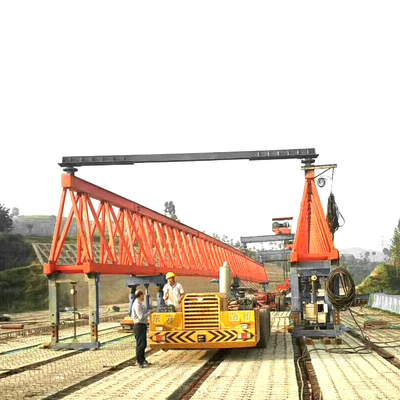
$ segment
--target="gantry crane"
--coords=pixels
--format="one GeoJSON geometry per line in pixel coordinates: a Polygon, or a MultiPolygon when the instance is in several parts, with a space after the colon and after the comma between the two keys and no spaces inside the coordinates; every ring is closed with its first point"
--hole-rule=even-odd
{"type": "MultiPolygon", "coordinates": [[[[135,231],[138,222],[134,223],[129,234],[133,236],[144,253],[135,259],[137,250],[131,238],[124,239],[124,230],[118,225],[132,222],[132,214],[139,213],[145,208],[97,187],[75,177],[77,167],[113,165],[131,165],[137,163],[181,162],[202,161],[239,160],[246,159],[252,161],[290,159],[301,159],[306,171],[306,185],[314,179],[315,160],[318,156],[314,149],[291,149],[281,150],[170,154],[63,157],[60,165],[67,174],[63,176],[63,195],[60,207],[60,213],[64,206],[66,190],[70,190],[74,217],[83,219],[79,223],[81,227],[77,247],[80,261],[71,266],[58,266],[54,257],[59,256],[63,245],[60,241],[60,235],[62,215],[59,217],[53,242],[52,256],[44,271],[49,275],[52,298],[56,297],[55,284],[50,277],[55,273],[85,273],[91,277],[104,273],[131,273],[126,282],[132,288],[145,282],[130,269],[131,263],[140,262],[155,249],[159,257],[171,250],[172,241],[181,250],[187,245],[188,249],[183,252],[188,262],[200,263],[195,275],[200,276],[213,276],[207,266],[229,254],[233,263],[239,268],[244,268],[241,274],[261,283],[261,268],[259,278],[252,278],[251,274],[246,275],[247,261],[238,261],[239,256],[232,247],[225,252],[227,245],[213,255],[216,244],[212,239],[203,234],[202,243],[197,242],[195,233],[185,226],[148,210],[144,216],[157,222],[154,226],[156,235],[152,238],[150,247],[140,243],[140,235],[146,234],[152,236],[149,226],[144,223],[144,231],[135,231]],[[109,232],[113,232],[113,240],[118,233],[120,239],[119,250],[114,246],[110,246],[103,234],[105,230],[104,216],[107,211],[113,217],[115,229],[109,223],[109,232]],[[87,242],[93,241],[95,229],[100,231],[101,252],[100,257],[104,262],[94,262],[94,251],[87,242]],[[190,236],[187,243],[181,242],[178,236],[168,238],[168,224],[190,236]],[[90,202],[90,195],[101,202],[99,210],[96,215],[90,202]],[[88,216],[88,204],[95,218],[96,227],[91,229],[88,216]],[[112,212],[112,205],[121,208],[118,217],[112,212]],[[120,268],[121,260],[124,267],[119,269],[110,267],[118,257],[119,263],[114,265],[120,268]],[[164,235],[158,231],[157,224],[164,224],[164,235]],[[201,263],[204,264],[204,274],[202,275],[201,263]],[[167,239],[164,243],[163,236],[167,239]]],[[[169,317],[161,313],[154,313],[151,320],[151,342],[154,347],[190,348],[194,346],[207,347],[219,347],[218,342],[223,347],[230,347],[253,346],[265,342],[266,328],[261,316],[265,314],[251,307],[244,310],[229,311],[230,286],[226,277],[220,279],[226,283],[220,294],[210,299],[208,294],[187,294],[183,301],[183,313],[169,317]],[[211,312],[219,317],[209,321],[207,315],[193,313],[193,308],[209,304],[216,309],[211,312]],[[178,347],[177,337],[180,341],[178,347]]],[[[294,250],[296,257],[292,257],[291,281],[292,291],[295,295],[292,301],[296,317],[296,323],[301,326],[303,301],[299,296],[306,281],[325,277],[331,268],[331,263],[338,261],[338,253],[331,238],[326,244],[329,254],[311,255],[308,260],[305,254],[314,252],[313,246],[305,248],[302,240],[295,241],[294,250]],[[307,270],[303,280],[299,278],[303,269],[307,270]],[[322,274],[318,273],[320,267],[315,262],[322,262],[322,274]],[[311,267],[306,266],[305,260],[314,263],[311,267]]],[[[317,203],[317,211],[320,212],[320,201],[316,193],[309,190],[303,201],[300,219],[305,211],[310,216],[314,211],[313,204],[317,203]]],[[[93,283],[89,288],[97,294],[99,279],[88,280],[93,283]]],[[[94,314],[98,313],[98,295],[96,294],[90,308],[96,307],[94,314]]],[[[168,260],[184,261],[174,253],[169,253],[168,260]]],[[[298,236],[304,239],[304,233],[312,237],[314,233],[307,229],[298,236]]],[[[99,318],[93,318],[90,325],[96,325],[99,318]]],[[[248,264],[257,275],[257,266],[248,264]]],[[[313,300],[315,284],[312,285],[311,304],[313,300]]],[[[163,300],[161,294],[158,298],[161,307],[163,300]]],[[[140,225],[143,218],[139,215],[138,219],[140,225]]],[[[61,238],[67,235],[64,228],[61,238]]],[[[164,271],[165,267],[152,269],[164,271]]],[[[317,215],[317,222],[321,220],[321,215],[317,215]]],[[[160,286],[162,282],[153,282],[160,286]]],[[[57,321],[53,314],[53,321],[57,321]]],[[[97,332],[96,327],[92,331],[97,332]]]]}

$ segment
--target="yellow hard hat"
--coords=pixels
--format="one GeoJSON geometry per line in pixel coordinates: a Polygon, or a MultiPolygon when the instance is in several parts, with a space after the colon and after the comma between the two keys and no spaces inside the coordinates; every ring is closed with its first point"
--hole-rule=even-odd
{"type": "Polygon", "coordinates": [[[175,275],[173,272],[168,272],[166,276],[166,278],[167,280],[176,276],[175,275]]]}

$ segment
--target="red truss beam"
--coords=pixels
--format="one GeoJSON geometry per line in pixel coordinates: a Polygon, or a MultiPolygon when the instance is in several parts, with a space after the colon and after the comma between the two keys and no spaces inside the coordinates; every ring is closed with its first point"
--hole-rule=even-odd
{"type": "Polygon", "coordinates": [[[315,183],[315,176],[314,169],[306,174],[306,179],[301,206],[301,210],[291,256],[291,263],[323,261],[339,259],[339,252],[334,246],[333,240],[322,206],[315,183]]]}
{"type": "Polygon", "coordinates": [[[170,271],[182,276],[196,276],[218,278],[220,266],[227,260],[231,268],[233,277],[247,281],[261,283],[268,282],[268,278],[262,265],[230,246],[207,235],[138,204],[74,176],[66,174],[62,176],[62,195],[48,264],[44,266],[45,275],[57,272],[68,274],[96,273],[122,275],[151,275],[164,274],[170,271]],[[74,265],[58,265],[73,219],[78,228],[76,261],[74,265]],[[70,198],[71,206],[64,223],[63,214],[67,211],[66,198],[70,198]],[[100,254],[95,256],[94,244],[100,245],[100,254]],[[93,200],[100,201],[99,206],[95,209],[93,200]]]}

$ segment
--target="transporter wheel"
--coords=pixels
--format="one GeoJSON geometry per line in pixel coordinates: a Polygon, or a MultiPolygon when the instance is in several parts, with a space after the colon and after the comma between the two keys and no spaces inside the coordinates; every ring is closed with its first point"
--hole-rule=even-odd
{"type": "Polygon", "coordinates": [[[260,338],[258,343],[257,344],[257,348],[266,348],[270,334],[270,328],[271,330],[270,321],[270,311],[269,307],[264,309],[260,309],[259,315],[260,321],[260,338]]]}

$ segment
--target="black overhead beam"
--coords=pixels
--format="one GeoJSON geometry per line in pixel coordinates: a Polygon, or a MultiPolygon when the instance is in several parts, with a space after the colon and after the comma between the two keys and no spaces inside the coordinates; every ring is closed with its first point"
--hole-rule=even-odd
{"type": "Polygon", "coordinates": [[[200,153],[164,154],[130,155],[98,156],[81,156],[63,157],[62,162],[58,164],[62,167],[71,168],[85,166],[120,165],[131,165],[137,163],[179,162],[200,161],[237,160],[247,159],[251,161],[262,160],[297,159],[311,160],[317,158],[318,156],[313,148],[308,149],[269,150],[261,151],[246,151],[224,152],[200,153]]]}
{"type": "Polygon", "coordinates": [[[252,236],[242,237],[241,236],[240,241],[245,244],[250,243],[259,243],[268,242],[281,241],[285,241],[294,240],[295,235],[293,234],[280,234],[278,235],[272,235],[252,236]]]}

